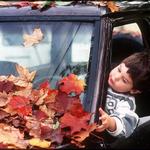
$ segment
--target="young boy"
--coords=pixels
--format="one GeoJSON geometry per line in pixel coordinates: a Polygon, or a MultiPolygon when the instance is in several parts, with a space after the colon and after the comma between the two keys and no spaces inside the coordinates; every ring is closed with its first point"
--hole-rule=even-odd
{"type": "Polygon", "coordinates": [[[139,119],[138,115],[135,112],[136,105],[135,104],[134,94],[137,94],[150,89],[150,55],[146,52],[140,52],[132,55],[123,60],[120,64],[111,71],[109,75],[108,82],[109,87],[108,90],[106,103],[106,107],[105,111],[101,108],[99,109],[100,115],[99,120],[101,120],[101,123],[97,130],[98,131],[100,132],[105,130],[106,129],[112,136],[119,137],[123,136],[126,137],[130,136],[132,134],[138,123],[139,119]]]}

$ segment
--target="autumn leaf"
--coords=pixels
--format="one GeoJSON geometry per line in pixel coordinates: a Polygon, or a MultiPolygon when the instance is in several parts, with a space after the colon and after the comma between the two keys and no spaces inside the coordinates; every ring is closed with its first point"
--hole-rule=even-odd
{"type": "Polygon", "coordinates": [[[71,135],[76,132],[82,131],[80,130],[82,129],[86,129],[88,126],[88,122],[90,119],[90,114],[84,115],[86,116],[77,117],[72,115],[68,112],[66,112],[63,117],[61,117],[60,121],[61,125],[61,129],[62,128],[70,127],[71,131],[71,135]]]}
{"type": "Polygon", "coordinates": [[[23,43],[25,47],[31,47],[32,45],[37,44],[43,39],[43,34],[40,28],[35,28],[32,34],[31,35],[27,34],[25,34],[23,35],[24,43],[23,43]]]}
{"type": "Polygon", "coordinates": [[[80,118],[84,116],[89,115],[89,113],[84,111],[83,107],[79,99],[74,101],[73,100],[72,104],[69,109],[70,114],[74,115],[72,116],[80,117],[80,118]]]}
{"type": "Polygon", "coordinates": [[[66,113],[60,118],[61,128],[69,127],[71,130],[71,134],[73,134],[73,133],[81,131],[81,129],[87,129],[89,127],[89,123],[91,116],[91,114],[87,112],[85,112],[82,105],[81,105],[79,100],[75,100],[77,101],[73,101],[70,107],[66,113]]]}
{"type": "Polygon", "coordinates": [[[82,130],[79,132],[74,134],[72,138],[74,140],[78,142],[83,142],[88,136],[89,138],[90,133],[95,130],[97,126],[96,127],[96,123],[94,123],[90,125],[84,130],[82,130]]]}
{"type": "Polygon", "coordinates": [[[0,124],[0,147],[15,148],[34,148],[32,147],[41,148],[51,148],[51,141],[55,147],[56,146],[61,145],[64,141],[66,137],[70,139],[68,142],[72,143],[73,141],[77,146],[81,147],[81,142],[88,137],[93,130],[90,129],[89,121],[91,117],[91,113],[85,112],[79,98],[80,94],[84,91],[85,82],[81,80],[75,75],[71,74],[68,76],[63,78],[59,83],[59,89],[50,89],[50,83],[47,81],[41,84],[39,88],[35,89],[32,88],[32,81],[35,75],[35,71],[30,73],[26,68],[18,65],[16,66],[19,76],[10,75],[8,76],[0,76],[0,90],[5,92],[0,92],[0,121],[3,122],[3,125],[0,124]],[[4,126],[10,130],[5,131],[4,126]],[[15,136],[9,137],[13,134],[17,134],[15,136]],[[73,92],[75,93],[75,95],[69,94],[73,92]],[[30,140],[25,140],[27,138],[30,140]]]}
{"type": "Polygon", "coordinates": [[[108,8],[112,11],[110,12],[113,12],[119,11],[119,8],[114,1],[108,1],[107,4],[108,8]]]}
{"type": "Polygon", "coordinates": [[[12,109],[16,111],[21,115],[26,116],[24,115],[28,115],[32,113],[32,107],[28,104],[30,104],[29,99],[22,96],[12,96],[12,98],[11,98],[9,103],[8,104],[12,109]]]}
{"type": "Polygon", "coordinates": [[[69,94],[73,92],[78,95],[82,93],[81,92],[85,91],[84,90],[85,82],[83,80],[79,79],[78,78],[75,74],[71,74],[66,77],[62,78],[59,82],[59,87],[61,91],[67,93],[65,94],[69,94]]]}
{"type": "Polygon", "coordinates": [[[34,79],[36,72],[37,71],[28,72],[30,71],[26,68],[17,64],[16,65],[16,69],[20,77],[29,82],[30,82],[34,79]]]}

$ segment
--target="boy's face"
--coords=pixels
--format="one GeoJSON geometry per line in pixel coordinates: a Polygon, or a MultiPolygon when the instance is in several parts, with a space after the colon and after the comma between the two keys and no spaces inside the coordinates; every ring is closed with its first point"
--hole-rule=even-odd
{"type": "Polygon", "coordinates": [[[123,93],[127,92],[131,92],[133,87],[133,82],[129,74],[127,73],[128,69],[125,65],[126,64],[122,63],[120,64],[112,70],[111,71],[109,75],[108,83],[111,88],[117,92],[123,92],[123,93]]]}

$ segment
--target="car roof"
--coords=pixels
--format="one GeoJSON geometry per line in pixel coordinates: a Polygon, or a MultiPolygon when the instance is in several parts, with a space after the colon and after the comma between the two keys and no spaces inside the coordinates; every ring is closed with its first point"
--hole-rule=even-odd
{"type": "Polygon", "coordinates": [[[67,15],[74,16],[100,16],[104,14],[106,14],[107,9],[105,8],[107,7],[102,7],[100,8],[96,6],[79,5],[74,5],[76,6],[60,6],[52,7],[44,11],[40,11],[39,9],[33,9],[29,6],[20,8],[14,7],[1,7],[0,10],[0,16],[21,16],[25,15],[26,16],[37,15],[41,15],[45,16],[46,15],[51,16],[55,15],[62,16],[69,16],[67,15]]]}

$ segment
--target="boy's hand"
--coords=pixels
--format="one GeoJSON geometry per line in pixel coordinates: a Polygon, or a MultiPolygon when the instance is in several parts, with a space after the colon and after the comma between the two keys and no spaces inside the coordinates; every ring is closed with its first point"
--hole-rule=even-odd
{"type": "Polygon", "coordinates": [[[112,131],[116,130],[116,123],[114,119],[115,118],[113,118],[110,116],[104,111],[103,110],[102,108],[99,108],[99,110],[101,117],[99,117],[99,119],[101,122],[100,127],[99,125],[97,129],[96,130],[96,131],[101,132],[105,130],[106,129],[110,130],[108,131],[112,131]]]}

